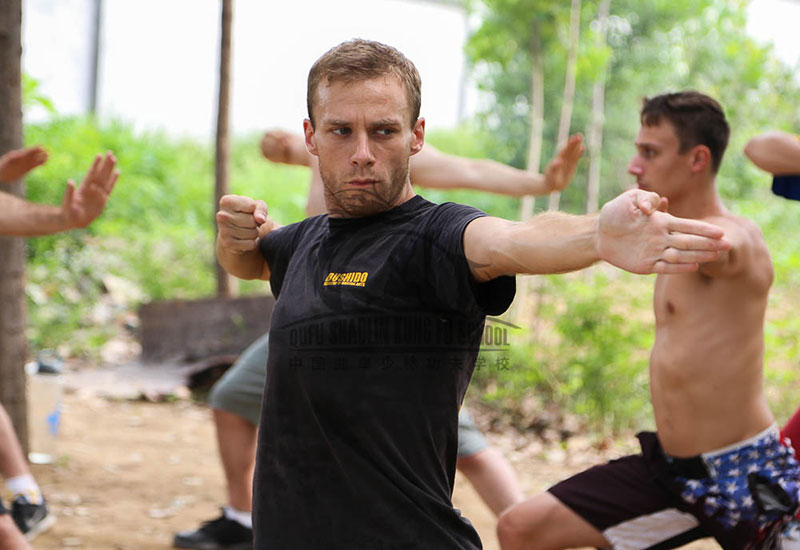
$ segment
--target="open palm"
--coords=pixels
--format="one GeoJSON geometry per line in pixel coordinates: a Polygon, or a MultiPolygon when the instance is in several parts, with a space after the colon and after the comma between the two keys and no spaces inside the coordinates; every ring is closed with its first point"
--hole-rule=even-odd
{"type": "Polygon", "coordinates": [[[561,191],[567,187],[575,173],[578,162],[585,149],[583,145],[583,137],[580,133],[570,137],[567,143],[550,162],[547,167],[544,174],[545,178],[545,184],[549,192],[554,192],[561,191]]]}
{"type": "Polygon", "coordinates": [[[76,189],[73,181],[68,181],[62,205],[62,209],[70,226],[74,228],[82,228],[87,226],[102,213],[119,174],[115,169],[116,159],[110,151],[104,155],[98,154],[79,188],[76,189]]]}

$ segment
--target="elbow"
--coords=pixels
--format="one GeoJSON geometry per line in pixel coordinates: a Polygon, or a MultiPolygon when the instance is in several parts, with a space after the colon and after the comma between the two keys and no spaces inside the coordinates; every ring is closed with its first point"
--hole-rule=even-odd
{"type": "Polygon", "coordinates": [[[754,156],[757,150],[757,143],[754,141],[758,138],[751,138],[746,144],[743,149],[743,152],[747,158],[754,162],[755,162],[754,156]]]}

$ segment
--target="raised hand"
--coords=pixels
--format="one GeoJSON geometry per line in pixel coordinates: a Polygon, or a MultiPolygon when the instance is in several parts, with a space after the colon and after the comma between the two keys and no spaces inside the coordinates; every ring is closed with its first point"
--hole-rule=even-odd
{"type": "Polygon", "coordinates": [[[13,150],[0,157],[0,182],[11,182],[16,180],[23,176],[33,169],[45,163],[48,158],[48,153],[40,146],[37,146],[28,148],[13,150]]]}
{"type": "Polygon", "coordinates": [[[723,238],[724,233],[721,228],[702,221],[678,218],[664,212],[667,202],[655,193],[640,190],[630,190],[604,205],[600,214],[597,246],[601,259],[628,271],[641,274],[654,273],[683,273],[697,270],[700,263],[715,261],[720,257],[720,253],[730,248],[730,244],[723,238]]]}
{"type": "Polygon", "coordinates": [[[278,225],[268,217],[267,205],[262,200],[255,200],[245,196],[231,195],[224,195],[220,201],[220,208],[216,216],[218,227],[218,243],[226,252],[239,255],[249,253],[257,248],[258,239],[264,236],[278,225]]]}
{"type": "Polygon", "coordinates": [[[570,137],[567,143],[549,163],[544,173],[545,182],[545,186],[549,192],[556,192],[565,189],[570,182],[576,170],[578,162],[584,151],[583,137],[580,133],[570,137]]]}
{"type": "Polygon", "coordinates": [[[263,156],[270,161],[275,162],[289,164],[291,161],[291,150],[290,145],[291,133],[280,130],[272,130],[265,132],[260,142],[260,148],[263,156]]]}
{"type": "Polygon", "coordinates": [[[62,210],[69,228],[82,228],[87,226],[101,214],[105,207],[109,196],[119,175],[119,171],[115,169],[116,159],[110,151],[104,155],[98,154],[79,188],[76,189],[73,181],[69,179],[62,203],[62,210]]]}

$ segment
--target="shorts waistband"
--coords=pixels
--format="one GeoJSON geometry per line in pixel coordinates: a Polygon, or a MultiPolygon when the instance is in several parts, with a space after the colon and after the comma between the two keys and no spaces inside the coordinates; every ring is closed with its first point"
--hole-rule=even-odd
{"type": "Polygon", "coordinates": [[[700,456],[705,459],[715,458],[720,455],[724,454],[752,445],[773,435],[778,439],[780,435],[777,422],[773,422],[771,425],[761,432],[747,439],[727,446],[719,449],[702,453],[700,456]]]}
{"type": "Polygon", "coordinates": [[[777,439],[779,438],[779,430],[776,422],[766,429],[752,437],[722,448],[700,454],[696,456],[685,458],[677,458],[664,453],[664,457],[668,468],[671,474],[689,479],[700,479],[713,476],[707,463],[712,459],[717,457],[757,443],[773,436],[777,439]]]}

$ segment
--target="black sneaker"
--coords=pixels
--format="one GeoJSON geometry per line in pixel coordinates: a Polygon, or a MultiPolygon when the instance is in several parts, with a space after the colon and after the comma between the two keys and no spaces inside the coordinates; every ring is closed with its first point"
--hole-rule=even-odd
{"type": "Polygon", "coordinates": [[[25,496],[19,495],[12,502],[11,514],[14,521],[27,540],[31,540],[51,527],[55,521],[54,515],[49,514],[44,500],[39,504],[33,504],[25,496]]]}
{"type": "Polygon", "coordinates": [[[181,532],[175,535],[173,542],[174,548],[186,548],[198,550],[253,550],[253,533],[252,529],[244,526],[238,522],[226,517],[224,511],[219,518],[205,522],[197,530],[181,532]]]}

